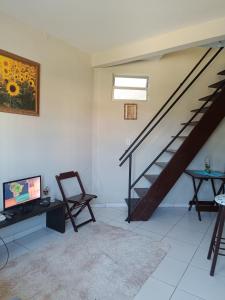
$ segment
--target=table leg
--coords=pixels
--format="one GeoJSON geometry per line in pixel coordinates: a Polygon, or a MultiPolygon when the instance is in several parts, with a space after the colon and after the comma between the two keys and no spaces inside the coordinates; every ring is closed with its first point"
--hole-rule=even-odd
{"type": "MultiPolygon", "coordinates": [[[[189,203],[189,212],[192,208],[193,204],[196,205],[196,186],[194,177],[192,177],[193,188],[194,190],[194,194],[192,199],[189,203]]],[[[198,191],[200,187],[201,186],[199,186],[198,191]]]]}
{"type": "Polygon", "coordinates": [[[215,197],[217,193],[216,192],[214,181],[213,177],[211,180],[211,183],[214,196],[215,197]]]}
{"type": "Polygon", "coordinates": [[[195,179],[192,177],[194,189],[194,195],[196,210],[198,214],[199,221],[201,221],[201,216],[199,208],[198,193],[201,186],[203,182],[203,178],[202,180],[201,178],[197,186],[196,185],[195,179]]]}

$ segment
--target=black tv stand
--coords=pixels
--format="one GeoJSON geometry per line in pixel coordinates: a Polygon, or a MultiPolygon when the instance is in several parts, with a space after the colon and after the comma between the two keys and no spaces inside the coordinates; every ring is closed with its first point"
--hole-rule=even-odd
{"type": "Polygon", "coordinates": [[[19,222],[41,214],[46,213],[46,227],[50,228],[57,231],[61,233],[65,233],[65,206],[63,202],[58,200],[53,201],[55,202],[50,202],[49,206],[41,206],[40,203],[43,199],[41,199],[34,202],[28,206],[24,207],[18,207],[15,211],[15,208],[10,210],[10,209],[4,212],[1,212],[6,214],[11,215],[11,218],[8,218],[0,223],[0,228],[3,228],[14,224],[19,222]]]}
{"type": "Polygon", "coordinates": [[[37,205],[38,203],[31,202],[31,203],[23,205],[14,210],[13,213],[15,213],[15,215],[19,213],[24,214],[31,213],[33,211],[35,203],[37,205]]]}

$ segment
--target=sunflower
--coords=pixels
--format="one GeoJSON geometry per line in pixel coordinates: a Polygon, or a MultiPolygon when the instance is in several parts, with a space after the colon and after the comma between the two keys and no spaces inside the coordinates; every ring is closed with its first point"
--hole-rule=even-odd
{"type": "Polygon", "coordinates": [[[7,76],[9,73],[10,72],[8,67],[5,66],[3,69],[4,76],[5,74],[7,76]]]}
{"type": "Polygon", "coordinates": [[[4,81],[2,74],[0,72],[0,83],[3,83],[4,81]]]}
{"type": "Polygon", "coordinates": [[[16,73],[14,76],[14,77],[16,81],[20,78],[19,77],[16,73]]]}
{"type": "Polygon", "coordinates": [[[33,79],[30,79],[28,82],[31,88],[32,86],[34,88],[35,87],[35,83],[33,79]]]}
{"type": "Polygon", "coordinates": [[[25,81],[24,77],[22,75],[19,77],[19,81],[22,83],[25,81]]]}
{"type": "Polygon", "coordinates": [[[29,80],[30,79],[30,75],[29,72],[25,72],[24,75],[26,80],[29,80]]]}
{"type": "Polygon", "coordinates": [[[10,82],[7,83],[6,88],[7,91],[10,96],[17,96],[19,94],[20,90],[20,89],[17,83],[15,82],[10,81],[10,82]]]}

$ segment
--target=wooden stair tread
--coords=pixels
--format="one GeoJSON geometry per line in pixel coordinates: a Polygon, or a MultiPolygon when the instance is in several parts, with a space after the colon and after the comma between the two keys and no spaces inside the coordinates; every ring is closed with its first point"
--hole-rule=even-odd
{"type": "Polygon", "coordinates": [[[194,109],[190,111],[195,113],[196,112],[203,113],[208,112],[206,111],[210,108],[208,107],[203,107],[205,108],[195,109],[194,109]]]}
{"type": "MultiPolygon", "coordinates": [[[[188,136],[180,135],[176,138],[186,139],[188,136]]],[[[175,136],[172,136],[172,138],[175,138],[175,136]]]]}
{"type": "Polygon", "coordinates": [[[140,198],[141,198],[147,193],[148,189],[149,188],[134,188],[135,191],[140,198]]]}
{"type": "Polygon", "coordinates": [[[167,162],[156,162],[155,164],[160,167],[163,168],[165,168],[167,164],[167,162]]]}
{"type": "Polygon", "coordinates": [[[213,94],[197,99],[200,101],[214,101],[216,98],[220,93],[219,92],[214,95],[213,94]]]}
{"type": "Polygon", "coordinates": [[[155,175],[148,174],[144,175],[144,176],[149,182],[153,184],[156,180],[158,177],[158,175],[155,175]]]}
{"type": "MultiPolygon", "coordinates": [[[[138,203],[139,200],[140,202],[140,198],[132,198],[129,200],[133,203],[138,203]]],[[[128,198],[125,198],[125,201],[128,206],[128,198]]]]}
{"type": "Polygon", "coordinates": [[[172,153],[173,153],[173,154],[177,152],[177,150],[175,149],[168,149],[164,152],[172,153]]]}
{"type": "Polygon", "coordinates": [[[222,87],[225,83],[225,79],[222,80],[217,82],[213,84],[209,85],[209,88],[218,88],[222,87]]]}
{"type": "Polygon", "coordinates": [[[221,71],[217,74],[220,75],[225,75],[225,70],[221,71]]]}
{"type": "Polygon", "coordinates": [[[192,121],[194,122],[190,122],[189,125],[187,121],[187,123],[181,123],[181,125],[185,125],[188,124],[188,126],[195,126],[200,122],[198,121],[192,121]]]}
{"type": "MultiPolygon", "coordinates": [[[[130,201],[130,207],[131,213],[134,211],[138,203],[140,202],[141,198],[131,198],[130,201]]],[[[128,198],[126,198],[125,201],[128,207],[128,198]]]]}

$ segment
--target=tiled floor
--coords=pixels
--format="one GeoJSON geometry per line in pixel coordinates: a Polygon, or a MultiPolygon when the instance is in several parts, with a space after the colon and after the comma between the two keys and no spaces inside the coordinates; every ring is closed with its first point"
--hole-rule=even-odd
{"type": "MultiPolygon", "coordinates": [[[[185,208],[159,208],[149,222],[133,222],[129,225],[124,221],[126,214],[126,208],[94,208],[95,214],[97,220],[102,221],[108,224],[124,228],[145,236],[154,241],[164,240],[171,245],[169,252],[153,274],[149,278],[145,283],[135,298],[137,300],[225,300],[225,257],[219,257],[218,262],[214,278],[209,276],[210,262],[206,258],[214,223],[215,213],[202,213],[202,222],[199,222],[195,211],[188,212],[185,208]]],[[[60,234],[47,229],[43,229],[10,243],[10,249],[13,249],[13,257],[20,255],[42,246],[50,239],[60,238],[60,234]]],[[[73,229],[68,224],[67,234],[73,229]]]]}

